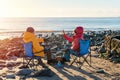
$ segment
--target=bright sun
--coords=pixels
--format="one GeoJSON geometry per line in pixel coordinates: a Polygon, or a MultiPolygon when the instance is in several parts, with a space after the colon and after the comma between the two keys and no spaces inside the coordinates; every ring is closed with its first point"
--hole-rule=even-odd
{"type": "Polygon", "coordinates": [[[8,1],[0,0],[0,17],[7,17],[7,16],[9,13],[8,14],[9,10],[9,5],[7,4],[11,1],[8,1]]]}
{"type": "Polygon", "coordinates": [[[0,17],[12,17],[18,15],[21,5],[19,8],[18,5],[19,1],[17,4],[16,2],[18,1],[5,0],[0,0],[0,17]]]}

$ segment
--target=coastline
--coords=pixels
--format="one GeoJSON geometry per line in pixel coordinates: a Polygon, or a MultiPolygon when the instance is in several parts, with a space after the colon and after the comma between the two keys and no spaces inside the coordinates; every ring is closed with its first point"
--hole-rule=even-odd
{"type": "MultiPolygon", "coordinates": [[[[0,32],[0,39],[3,40],[7,38],[20,37],[21,37],[22,33],[24,33],[24,31],[20,30],[22,31],[6,31],[0,32]]],[[[36,35],[41,34],[49,34],[53,33],[58,34],[62,34],[62,31],[64,30],[36,30],[36,35]]],[[[88,33],[91,32],[89,33],[94,32],[96,35],[97,33],[100,34],[106,32],[111,32],[109,31],[114,32],[118,32],[119,34],[120,30],[119,29],[117,30],[105,30],[101,31],[91,30],[84,31],[84,33],[88,33]]],[[[65,30],[66,33],[73,33],[73,30],[65,30]]]]}

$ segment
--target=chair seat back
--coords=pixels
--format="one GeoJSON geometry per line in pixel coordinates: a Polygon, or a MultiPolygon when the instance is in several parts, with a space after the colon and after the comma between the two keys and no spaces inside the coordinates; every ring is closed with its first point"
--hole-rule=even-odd
{"type": "Polygon", "coordinates": [[[88,53],[89,53],[90,41],[91,40],[80,40],[79,44],[80,42],[80,50],[79,54],[82,56],[88,53]]]}
{"type": "Polygon", "coordinates": [[[29,43],[24,43],[25,56],[28,57],[33,57],[33,53],[32,46],[32,42],[27,42],[29,43]]]}

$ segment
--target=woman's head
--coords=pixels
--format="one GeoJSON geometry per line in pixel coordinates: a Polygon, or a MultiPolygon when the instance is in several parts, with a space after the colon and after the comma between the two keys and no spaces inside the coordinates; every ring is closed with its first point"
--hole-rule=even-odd
{"type": "Polygon", "coordinates": [[[75,30],[73,31],[77,34],[79,34],[77,33],[82,34],[84,30],[82,26],[77,26],[75,30]]]}
{"type": "Polygon", "coordinates": [[[34,31],[35,31],[33,27],[28,27],[26,30],[26,32],[29,32],[34,33],[34,31]]]}

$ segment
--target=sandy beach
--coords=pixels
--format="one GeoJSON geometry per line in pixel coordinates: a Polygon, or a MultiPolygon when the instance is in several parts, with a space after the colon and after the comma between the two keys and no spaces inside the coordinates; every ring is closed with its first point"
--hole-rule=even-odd
{"type": "MultiPolygon", "coordinates": [[[[120,80],[120,62],[114,62],[109,59],[103,58],[105,57],[100,57],[100,56],[97,51],[96,47],[98,47],[97,45],[93,44],[93,46],[91,46],[92,61],[91,64],[94,68],[94,69],[86,64],[86,63],[83,65],[81,69],[80,70],[76,64],[73,64],[72,66],[68,66],[70,65],[70,62],[64,62],[66,63],[62,64],[62,67],[58,67],[56,63],[49,65],[51,64],[47,64],[46,59],[43,59],[43,60],[46,66],[47,65],[50,70],[52,74],[51,76],[41,76],[33,77],[25,76],[25,74],[21,75],[23,76],[16,74],[22,69],[18,69],[20,68],[18,67],[22,65],[22,58],[21,56],[24,52],[23,47],[22,38],[11,38],[13,39],[9,39],[1,40],[0,42],[1,46],[0,44],[0,80],[120,80]]],[[[57,45],[58,49],[60,47],[64,48],[64,47],[60,45],[63,40],[63,39],[60,34],[59,36],[57,33],[57,36],[52,34],[48,40],[55,39],[54,44],[51,41],[53,47],[57,45]],[[59,38],[59,39],[57,38],[58,36],[59,38]]],[[[38,71],[42,70],[41,66],[39,66],[37,67],[38,71]]],[[[99,36],[100,35],[96,36],[99,37],[99,36]]],[[[100,42],[99,39],[98,42],[100,42]]],[[[57,49],[56,53],[58,51],[57,49]]],[[[93,40],[96,41],[98,40],[93,40]]],[[[66,44],[65,42],[64,44],[66,44]]],[[[63,51],[62,53],[64,53],[63,51]]],[[[72,62],[72,59],[71,60],[72,62]]]]}
{"type": "MultiPolygon", "coordinates": [[[[70,68],[68,64],[64,64],[62,68],[55,67],[57,66],[55,65],[46,65],[50,68],[49,69],[53,70],[51,71],[55,73],[54,74],[52,77],[43,76],[37,77],[29,77],[24,80],[48,80],[48,79],[51,80],[119,80],[120,78],[120,64],[115,64],[111,62],[110,62],[107,60],[98,58],[92,57],[92,65],[97,68],[103,70],[103,72],[96,72],[96,70],[92,69],[92,68],[85,64],[84,65],[82,68],[83,69],[78,69],[78,68],[75,64],[72,66],[70,68]]],[[[1,70],[0,69],[0,74],[3,79],[4,80],[16,80],[20,80],[20,76],[15,76],[15,79],[14,77],[5,79],[5,75],[15,74],[15,73],[17,69],[17,67],[15,68],[16,67],[12,67],[16,69],[13,69],[11,70],[7,68],[5,68],[1,70]]],[[[21,79],[23,80],[25,79],[21,79]]]]}

